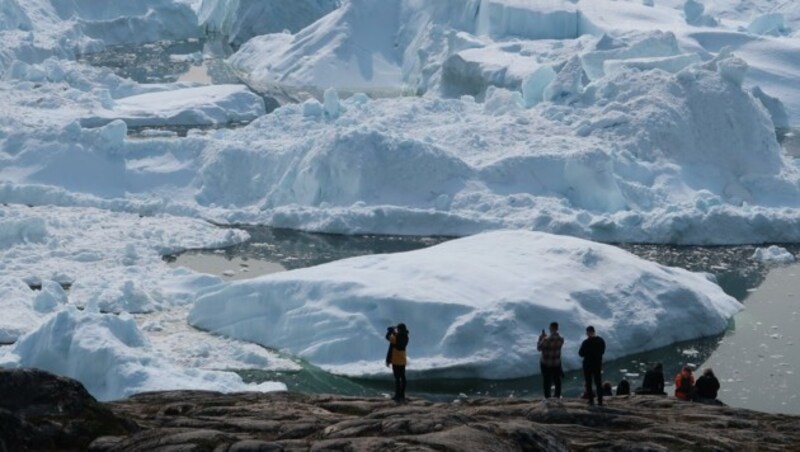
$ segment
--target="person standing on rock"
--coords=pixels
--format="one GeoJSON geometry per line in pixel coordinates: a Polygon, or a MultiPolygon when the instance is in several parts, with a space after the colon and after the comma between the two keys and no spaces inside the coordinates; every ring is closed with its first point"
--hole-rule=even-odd
{"type": "Polygon", "coordinates": [[[579,354],[583,359],[583,370],[585,381],[585,388],[589,398],[589,404],[594,406],[594,394],[597,393],[598,405],[603,405],[602,376],[602,358],[605,351],[605,343],[603,339],[597,335],[593,326],[588,326],[586,329],[587,339],[584,340],[579,350],[579,354]],[[596,392],[592,391],[592,382],[594,382],[596,388],[596,392]]]}
{"type": "Polygon", "coordinates": [[[386,359],[386,365],[392,367],[395,383],[395,394],[393,398],[396,402],[405,402],[405,393],[407,381],[405,372],[407,361],[406,350],[409,339],[409,333],[404,323],[400,323],[395,327],[391,326],[387,328],[386,338],[390,343],[386,359]]]}
{"type": "Polygon", "coordinates": [[[561,384],[562,374],[561,351],[564,341],[558,332],[559,326],[557,322],[552,322],[549,327],[550,333],[549,337],[543,329],[538,340],[537,349],[540,353],[540,366],[543,382],[543,391],[546,399],[551,398],[551,386],[555,386],[555,391],[554,395],[556,399],[561,398],[561,384]]]}

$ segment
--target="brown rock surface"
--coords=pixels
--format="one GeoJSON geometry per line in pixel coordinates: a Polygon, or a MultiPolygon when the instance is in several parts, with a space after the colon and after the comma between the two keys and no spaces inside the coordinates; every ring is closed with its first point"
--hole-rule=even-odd
{"type": "Polygon", "coordinates": [[[589,407],[583,400],[562,400],[478,399],[444,403],[416,400],[400,405],[384,399],[278,393],[265,394],[255,393],[225,394],[195,391],[179,391],[142,394],[114,403],[98,404],[78,382],[33,370],[0,370],[0,452],[29,450],[160,451],[213,451],[217,452],[373,450],[380,451],[488,451],[647,450],[658,451],[685,450],[800,450],[800,417],[769,414],[721,406],[711,406],[651,396],[611,398],[604,407],[589,407]]]}
{"type": "Polygon", "coordinates": [[[712,406],[650,396],[610,399],[604,407],[589,407],[583,400],[539,401],[512,399],[481,399],[444,403],[415,400],[403,405],[380,399],[308,395],[290,393],[221,395],[212,392],[183,392],[143,394],[110,406],[117,415],[135,420],[145,431],[125,437],[105,438],[94,443],[93,450],[122,451],[159,450],[260,451],[308,451],[351,450],[412,451],[646,450],[800,450],[800,417],[767,414],[721,406],[712,406]]]}

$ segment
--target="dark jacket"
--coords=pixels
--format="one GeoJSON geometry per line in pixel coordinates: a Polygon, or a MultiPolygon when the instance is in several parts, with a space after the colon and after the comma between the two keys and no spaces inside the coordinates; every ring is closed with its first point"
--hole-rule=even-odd
{"type": "Polygon", "coordinates": [[[583,341],[579,350],[579,354],[583,359],[583,368],[600,368],[602,365],[602,358],[605,351],[605,342],[600,336],[592,336],[583,341]]]}
{"type": "Polygon", "coordinates": [[[707,375],[703,375],[697,379],[695,385],[695,394],[697,397],[709,399],[716,399],[717,397],[720,386],[718,379],[714,376],[707,375]]]}
{"type": "Polygon", "coordinates": [[[664,392],[665,381],[663,371],[657,370],[655,367],[646,371],[642,386],[642,393],[653,394],[663,394],[664,392]]]}

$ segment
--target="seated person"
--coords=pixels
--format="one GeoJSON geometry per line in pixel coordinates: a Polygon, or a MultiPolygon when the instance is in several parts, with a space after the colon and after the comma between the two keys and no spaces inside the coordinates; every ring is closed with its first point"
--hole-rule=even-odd
{"type": "Polygon", "coordinates": [[[607,381],[603,383],[602,388],[603,396],[613,396],[612,386],[610,382],[608,381],[607,381]]]}
{"type": "Polygon", "coordinates": [[[663,367],[661,363],[657,363],[653,368],[646,371],[642,386],[636,389],[636,394],[647,395],[667,395],[664,391],[665,382],[664,379],[663,367]]]}
{"type": "Polygon", "coordinates": [[[681,400],[687,401],[691,401],[694,390],[694,385],[695,381],[691,367],[686,366],[675,376],[675,397],[681,400]]]}
{"type": "Polygon", "coordinates": [[[703,375],[697,379],[694,388],[694,400],[701,402],[711,402],[716,400],[720,386],[718,379],[715,376],[712,369],[708,368],[703,370],[703,375]]]}
{"type": "Polygon", "coordinates": [[[630,395],[630,384],[627,380],[623,378],[618,385],[616,391],[616,395],[619,396],[626,395],[630,395]]]}

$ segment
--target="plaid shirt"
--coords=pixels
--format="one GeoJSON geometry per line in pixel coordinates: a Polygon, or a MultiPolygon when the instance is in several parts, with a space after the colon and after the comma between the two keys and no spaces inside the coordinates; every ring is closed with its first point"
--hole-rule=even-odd
{"type": "Polygon", "coordinates": [[[541,351],[540,358],[541,364],[548,367],[561,367],[561,349],[565,340],[556,332],[547,337],[539,339],[537,346],[537,350],[541,351]]]}

